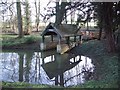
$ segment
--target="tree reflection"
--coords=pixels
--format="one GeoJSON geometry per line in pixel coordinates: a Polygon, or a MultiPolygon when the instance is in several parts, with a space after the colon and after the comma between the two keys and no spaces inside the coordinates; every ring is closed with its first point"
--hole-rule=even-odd
{"type": "Polygon", "coordinates": [[[26,68],[25,66],[25,81],[28,82],[29,82],[29,77],[31,66],[30,68],[31,64],[32,55],[34,54],[31,53],[26,53],[26,57],[25,60],[26,58],[25,62],[26,60],[25,64],[26,68]]]}
{"type": "Polygon", "coordinates": [[[30,82],[30,77],[31,63],[33,62],[31,62],[33,54],[32,52],[28,53],[24,52],[26,53],[19,53],[19,58],[20,56],[19,61],[19,81],[21,81],[22,83],[22,81],[26,82],[30,82]]]}
{"type": "Polygon", "coordinates": [[[20,53],[19,56],[19,81],[22,82],[23,80],[23,62],[24,54],[20,53]]]}
{"type": "Polygon", "coordinates": [[[2,55],[2,59],[0,59],[2,71],[2,81],[7,80],[13,82],[17,81],[16,80],[17,77],[18,79],[18,66],[17,68],[18,64],[18,54],[16,53],[3,53],[2,55]],[[16,59],[15,60],[15,58],[16,58],[16,59]]]}

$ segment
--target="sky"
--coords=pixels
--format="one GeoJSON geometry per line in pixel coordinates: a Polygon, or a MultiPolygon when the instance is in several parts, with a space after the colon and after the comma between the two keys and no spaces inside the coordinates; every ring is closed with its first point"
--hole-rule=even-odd
{"type": "MultiPolygon", "coordinates": [[[[54,2],[56,0],[40,0],[40,11],[42,14],[46,14],[47,12],[43,9],[47,7],[47,5],[50,1],[54,2]]],[[[34,0],[28,0],[30,4],[31,14],[31,20],[34,21],[35,21],[35,13],[36,15],[35,9],[34,0]]],[[[15,0],[0,0],[0,2],[3,1],[3,2],[7,1],[8,3],[15,2],[17,1],[15,0]]],[[[16,4],[14,4],[13,8],[14,12],[17,12],[16,9],[16,4]]],[[[49,6],[53,6],[51,7],[55,6],[55,3],[50,3],[49,6]]],[[[21,5],[22,13],[23,15],[24,11],[23,6],[21,5]]],[[[0,11],[5,8],[5,6],[1,7],[0,6],[0,11]]],[[[9,9],[6,14],[7,15],[11,14],[10,13],[9,9]]],[[[2,17],[0,15],[0,21],[2,21],[2,17]]],[[[42,16],[41,18],[41,22],[43,20],[42,16]]],[[[21,0],[22,3],[24,0],[21,0]]],[[[39,1],[37,0],[36,0],[37,2],[39,1]]],[[[6,19],[8,19],[7,17],[6,19]]],[[[0,12],[0,13],[1,13],[2,12],[0,12]]],[[[15,14],[16,14],[17,13],[15,13],[15,14]]]]}
{"type": "MultiPolygon", "coordinates": [[[[56,0],[40,0],[40,12],[41,12],[41,14],[45,15],[47,12],[44,8],[47,8],[49,6],[55,7],[55,2],[56,0]],[[51,3],[49,3],[51,1],[51,3]],[[49,3],[49,5],[47,5],[49,3]]],[[[35,12],[35,5],[34,5],[34,1],[33,0],[28,0],[30,4],[30,9],[31,9],[31,20],[32,22],[35,22],[35,14],[37,13],[35,12]]],[[[13,2],[16,2],[16,0],[0,0],[0,3],[1,1],[7,1],[8,3],[11,3],[13,1],[13,2]]],[[[55,22],[55,16],[54,16],[52,18],[48,20],[48,22],[55,22]]],[[[40,22],[46,22],[43,20],[43,17],[40,16],[40,22]]],[[[23,5],[21,5],[21,8],[22,8],[22,16],[24,13],[23,5]]],[[[14,10],[14,12],[16,12],[16,4],[14,4],[14,7],[13,10],[14,10]]],[[[77,16],[76,15],[74,17],[75,20],[77,20],[77,16]]],[[[71,1],[80,1],[80,0],[71,0],[71,1]]],[[[70,21],[71,19],[70,19],[71,16],[68,17],[68,19],[70,21]]],[[[21,0],[21,2],[25,1],[25,0],[21,0]]],[[[9,11],[7,13],[9,15],[10,13],[9,11]]],[[[2,21],[2,17],[0,17],[1,20],[0,21],[2,21]]],[[[76,12],[76,13],[80,13],[80,12],[76,12]]],[[[36,0],[38,2],[39,0],[36,0]]],[[[8,18],[5,19],[8,20],[8,18]]],[[[67,1],[68,1],[68,0],[67,1]]],[[[70,1],[70,0],[69,1],[70,1]]],[[[15,14],[16,14],[16,13],[15,14]]]]}

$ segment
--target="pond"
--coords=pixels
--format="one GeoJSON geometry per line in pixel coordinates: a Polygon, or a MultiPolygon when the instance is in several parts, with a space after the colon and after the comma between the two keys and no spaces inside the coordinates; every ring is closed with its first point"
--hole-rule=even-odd
{"type": "Polygon", "coordinates": [[[28,51],[29,52],[17,51],[4,51],[0,53],[0,57],[2,57],[0,60],[0,68],[2,71],[0,79],[0,81],[11,82],[26,82],[34,84],[42,84],[55,85],[67,87],[76,85],[81,84],[93,78],[92,73],[93,75],[94,69],[94,65],[92,64],[92,60],[88,57],[80,55],[76,55],[72,53],[66,53],[61,55],[56,53],[55,51],[38,52],[34,52],[28,51]]]}

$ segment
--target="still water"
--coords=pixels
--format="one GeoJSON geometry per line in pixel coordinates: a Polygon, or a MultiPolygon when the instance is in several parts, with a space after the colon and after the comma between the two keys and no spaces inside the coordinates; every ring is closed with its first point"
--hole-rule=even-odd
{"type": "Polygon", "coordinates": [[[88,57],[80,55],[76,55],[71,53],[66,53],[62,55],[58,54],[54,51],[38,52],[15,52],[9,51],[11,52],[4,52],[0,53],[0,57],[2,57],[0,60],[0,70],[2,70],[2,72],[0,76],[0,81],[13,82],[26,82],[34,84],[44,84],[53,85],[64,86],[64,87],[76,85],[81,84],[87,81],[88,80],[92,79],[92,75],[94,71],[94,65],[92,64],[92,60],[88,57]]]}

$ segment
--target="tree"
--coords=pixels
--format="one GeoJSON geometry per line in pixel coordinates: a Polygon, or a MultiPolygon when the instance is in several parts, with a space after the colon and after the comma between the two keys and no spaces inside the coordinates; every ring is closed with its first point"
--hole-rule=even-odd
{"type": "Polygon", "coordinates": [[[29,33],[30,35],[30,21],[31,23],[30,17],[31,13],[30,15],[30,6],[28,0],[25,0],[25,4],[24,2],[25,8],[25,29],[24,34],[28,35],[29,33]]]}
{"type": "Polygon", "coordinates": [[[21,8],[20,0],[19,0],[16,2],[17,14],[18,26],[19,36],[17,37],[22,38],[23,36],[23,30],[22,25],[22,21],[21,8]]]}
{"type": "Polygon", "coordinates": [[[14,32],[14,23],[13,25],[14,21],[13,23],[14,11],[14,6],[13,6],[15,2],[13,2],[13,1],[8,3],[6,0],[2,1],[2,0],[0,2],[0,6],[1,10],[0,8],[1,17],[3,21],[2,23],[3,23],[2,27],[3,25],[3,28],[1,28],[6,30],[7,25],[8,26],[10,30],[10,27],[14,32]]]}
{"type": "Polygon", "coordinates": [[[74,20],[73,15],[71,20],[75,25],[75,21],[78,26],[80,22],[87,22],[87,17],[89,16],[87,12],[88,11],[92,12],[90,11],[93,10],[92,7],[93,5],[88,2],[85,2],[81,0],[82,1],[74,2],[76,1],[70,2],[72,0],[67,1],[61,0],[57,0],[56,3],[56,7],[49,7],[44,9],[48,12],[47,13],[46,15],[42,15],[44,18],[45,21],[47,19],[48,20],[53,16],[55,15],[56,19],[55,17],[55,24],[58,25],[64,22],[67,23],[68,19],[67,21],[67,17],[72,15],[73,14],[79,15],[78,16],[78,18],[76,22],[75,19],[74,20]],[[90,9],[86,10],[85,9],[87,8],[86,7],[90,9]],[[79,12],[81,13],[78,13],[79,12]]]}
{"type": "Polygon", "coordinates": [[[56,25],[62,24],[61,23],[64,18],[64,14],[65,16],[66,11],[65,7],[67,6],[67,1],[63,0],[61,2],[61,5],[60,3],[59,5],[60,2],[56,2],[56,17],[55,21],[56,25]]]}
{"type": "Polygon", "coordinates": [[[107,48],[109,52],[114,52],[116,51],[115,38],[116,37],[114,33],[115,33],[116,29],[117,31],[120,24],[119,19],[120,21],[120,12],[119,14],[120,10],[120,2],[116,3],[118,2],[102,2],[100,3],[95,3],[93,4],[95,8],[95,12],[98,12],[96,13],[98,21],[98,25],[100,29],[99,38],[100,39],[102,33],[102,29],[104,29],[106,39],[106,43],[105,43],[107,48]]]}
{"type": "Polygon", "coordinates": [[[103,25],[106,35],[105,33],[106,37],[107,48],[109,52],[115,52],[115,43],[113,35],[113,2],[104,2],[102,6],[104,9],[102,10],[103,16],[104,14],[103,21],[104,25],[103,23],[104,27],[103,25]]]}
{"type": "Polygon", "coordinates": [[[39,31],[39,27],[40,17],[40,0],[38,2],[38,7],[37,5],[37,1],[35,1],[35,5],[36,13],[36,31],[38,32],[39,31]]]}
{"type": "Polygon", "coordinates": [[[103,29],[102,31],[103,27],[103,17],[104,17],[102,12],[104,8],[102,6],[103,3],[99,3],[101,2],[97,3],[92,3],[94,6],[94,10],[95,14],[94,12],[94,18],[98,19],[97,20],[97,23],[99,24],[97,24],[99,28],[99,33],[98,40],[101,40],[102,34],[103,29]]]}
{"type": "Polygon", "coordinates": [[[24,62],[23,63],[24,54],[23,53],[19,53],[19,81],[22,82],[23,80],[23,74],[24,70],[23,66],[24,62]]]}

